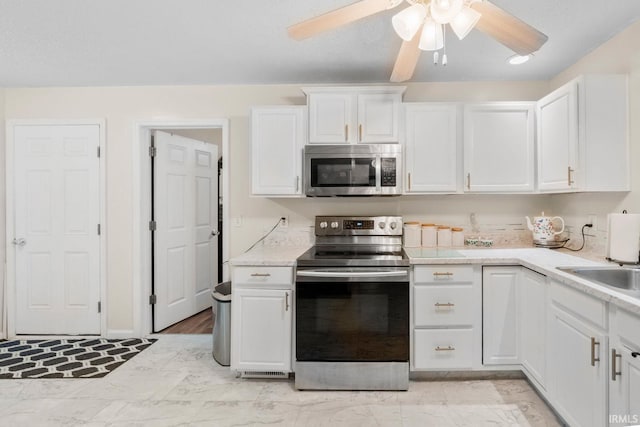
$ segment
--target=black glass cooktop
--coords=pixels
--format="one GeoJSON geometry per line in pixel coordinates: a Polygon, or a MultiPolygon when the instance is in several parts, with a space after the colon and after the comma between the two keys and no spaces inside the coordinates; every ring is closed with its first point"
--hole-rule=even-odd
{"type": "Polygon", "coordinates": [[[365,266],[386,266],[409,265],[409,260],[402,248],[395,246],[369,245],[316,245],[311,248],[300,256],[297,260],[297,266],[352,266],[356,265],[365,266]]]}

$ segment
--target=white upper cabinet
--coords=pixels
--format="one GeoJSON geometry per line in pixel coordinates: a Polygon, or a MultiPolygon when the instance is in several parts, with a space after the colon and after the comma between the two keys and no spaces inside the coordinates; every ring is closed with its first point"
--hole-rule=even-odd
{"type": "Polygon", "coordinates": [[[535,103],[523,102],[506,102],[502,103],[466,104],[464,111],[464,192],[532,192],[534,188],[534,115],[535,103]]]}
{"type": "Polygon", "coordinates": [[[628,87],[626,75],[585,75],[569,82],[542,99],[537,103],[538,125],[538,189],[543,192],[584,191],[629,191],[628,100],[628,87]]]}
{"type": "Polygon", "coordinates": [[[264,196],[302,196],[302,165],[306,131],[305,127],[306,107],[302,106],[293,106],[271,107],[256,107],[251,110],[251,148],[252,170],[252,194],[264,196]]]}
{"type": "Polygon", "coordinates": [[[309,143],[331,144],[372,143],[399,143],[400,108],[405,87],[317,87],[317,88],[303,88],[308,97],[309,115],[309,143]]]}
{"type": "Polygon", "coordinates": [[[576,188],[575,175],[578,158],[578,119],[577,104],[578,90],[577,83],[571,83],[560,88],[543,98],[537,103],[538,181],[538,187],[539,191],[571,190],[576,188]]]}
{"type": "Polygon", "coordinates": [[[458,150],[458,106],[454,104],[424,103],[407,103],[403,105],[404,111],[404,124],[403,131],[405,150],[404,158],[406,171],[405,193],[415,193],[456,192],[457,188],[458,166],[457,156],[458,150]]]}

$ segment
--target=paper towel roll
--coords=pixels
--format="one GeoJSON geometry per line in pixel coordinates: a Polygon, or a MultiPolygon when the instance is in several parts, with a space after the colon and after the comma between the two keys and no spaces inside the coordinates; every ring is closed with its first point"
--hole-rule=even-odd
{"type": "Polygon", "coordinates": [[[608,258],[614,261],[629,263],[639,263],[640,241],[640,214],[608,214],[608,258]]]}

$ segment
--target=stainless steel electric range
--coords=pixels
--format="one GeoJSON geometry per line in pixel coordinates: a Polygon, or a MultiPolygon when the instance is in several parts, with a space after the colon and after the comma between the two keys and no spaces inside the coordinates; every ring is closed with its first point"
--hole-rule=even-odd
{"type": "Polygon", "coordinates": [[[296,285],[296,350],[295,385],[297,389],[400,390],[407,390],[409,381],[409,261],[402,248],[402,218],[395,216],[360,217],[348,216],[332,217],[319,215],[315,220],[316,245],[297,258],[296,285]]]}

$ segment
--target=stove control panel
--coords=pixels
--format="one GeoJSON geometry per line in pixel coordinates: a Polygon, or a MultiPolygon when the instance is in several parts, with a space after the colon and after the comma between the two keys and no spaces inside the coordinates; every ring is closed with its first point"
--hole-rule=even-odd
{"type": "Polygon", "coordinates": [[[403,222],[402,217],[396,216],[383,216],[365,217],[343,216],[317,216],[315,222],[315,232],[316,236],[355,236],[359,235],[366,236],[398,236],[402,235],[402,226],[403,222]]]}

